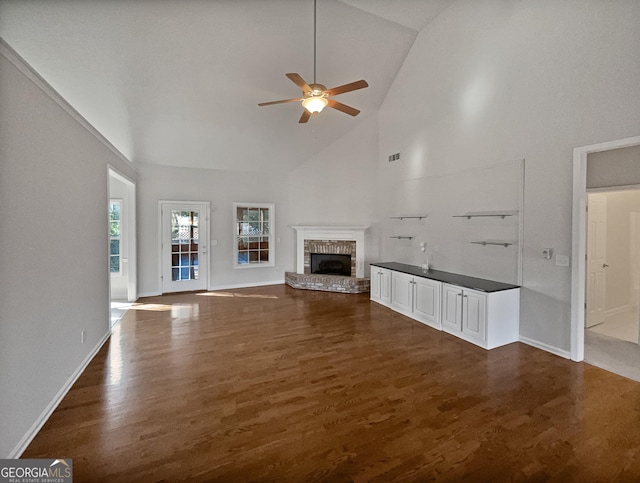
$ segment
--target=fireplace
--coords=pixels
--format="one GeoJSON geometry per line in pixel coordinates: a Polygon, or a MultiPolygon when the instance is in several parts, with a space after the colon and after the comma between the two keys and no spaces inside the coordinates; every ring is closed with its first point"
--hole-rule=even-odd
{"type": "Polygon", "coordinates": [[[300,225],[291,227],[297,231],[296,258],[296,272],[285,272],[285,282],[292,287],[305,289],[349,293],[360,293],[369,291],[370,280],[364,277],[364,236],[367,226],[321,226],[300,225]]]}
{"type": "Polygon", "coordinates": [[[310,273],[315,274],[339,275],[346,276],[351,276],[351,255],[318,253],[310,253],[310,273]]]}

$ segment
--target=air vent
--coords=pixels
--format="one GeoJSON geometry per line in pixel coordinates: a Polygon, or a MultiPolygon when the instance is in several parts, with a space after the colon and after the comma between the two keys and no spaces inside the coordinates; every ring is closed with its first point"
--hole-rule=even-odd
{"type": "Polygon", "coordinates": [[[400,159],[400,153],[394,153],[396,154],[389,155],[388,160],[390,162],[396,161],[400,159]]]}

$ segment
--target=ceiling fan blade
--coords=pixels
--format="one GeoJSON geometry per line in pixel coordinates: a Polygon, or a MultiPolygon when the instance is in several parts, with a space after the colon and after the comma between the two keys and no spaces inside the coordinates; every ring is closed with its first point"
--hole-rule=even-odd
{"type": "Polygon", "coordinates": [[[303,92],[308,92],[312,90],[309,86],[299,74],[295,73],[288,73],[285,75],[299,87],[301,88],[303,92]]]}
{"type": "Polygon", "coordinates": [[[258,106],[264,106],[277,104],[293,102],[300,101],[303,99],[301,98],[293,98],[291,99],[290,99],[274,101],[259,103],[258,106]]]}
{"type": "Polygon", "coordinates": [[[327,90],[326,93],[327,95],[332,96],[368,87],[368,83],[364,80],[360,80],[355,82],[354,82],[337,87],[332,88],[327,90]]]}
{"type": "Polygon", "coordinates": [[[360,112],[359,110],[341,103],[334,100],[333,99],[329,99],[328,104],[328,106],[343,112],[352,116],[357,116],[360,112]]]}
{"type": "Polygon", "coordinates": [[[311,115],[311,113],[305,109],[304,109],[299,121],[299,123],[306,123],[309,119],[311,115]]]}

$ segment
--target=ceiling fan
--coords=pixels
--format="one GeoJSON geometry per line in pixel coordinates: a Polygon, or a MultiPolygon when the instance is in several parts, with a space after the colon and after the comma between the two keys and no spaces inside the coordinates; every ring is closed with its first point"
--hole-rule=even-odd
{"type": "Polygon", "coordinates": [[[327,89],[324,85],[316,83],[316,0],[314,0],[314,83],[308,84],[298,73],[287,73],[286,76],[298,86],[302,91],[302,97],[261,103],[257,106],[264,106],[301,101],[304,110],[299,120],[299,123],[306,123],[309,119],[312,113],[318,113],[322,111],[324,107],[328,106],[335,109],[350,115],[355,116],[359,114],[359,110],[334,100],[332,97],[341,94],[368,87],[368,83],[364,80],[360,80],[347,84],[329,89],[327,89]]]}

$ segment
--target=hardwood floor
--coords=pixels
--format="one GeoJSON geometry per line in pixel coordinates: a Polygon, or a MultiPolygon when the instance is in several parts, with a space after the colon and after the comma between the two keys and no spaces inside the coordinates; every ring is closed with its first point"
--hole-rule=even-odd
{"type": "Polygon", "coordinates": [[[22,456],[26,458],[73,458],[75,481],[397,481],[638,481],[640,477],[640,384],[584,363],[575,363],[519,343],[487,351],[423,325],[369,301],[367,294],[352,295],[305,291],[280,285],[250,289],[145,298],[129,312],[22,456]]]}

